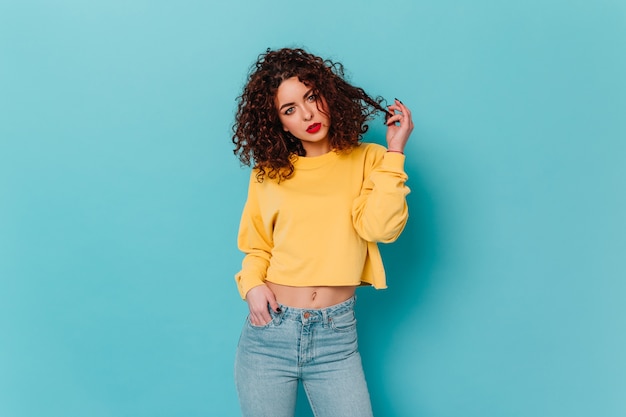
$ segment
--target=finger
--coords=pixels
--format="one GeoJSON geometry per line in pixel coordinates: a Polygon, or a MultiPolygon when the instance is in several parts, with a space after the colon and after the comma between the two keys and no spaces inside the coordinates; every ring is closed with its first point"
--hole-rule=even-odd
{"type": "Polygon", "coordinates": [[[391,105],[387,106],[388,110],[389,113],[393,115],[397,111],[402,111],[402,109],[399,105],[393,104],[395,105],[391,105]]]}
{"type": "Polygon", "coordinates": [[[268,312],[266,314],[261,316],[259,319],[259,323],[260,325],[264,325],[270,322],[271,321],[271,317],[268,312]]]}
{"type": "Polygon", "coordinates": [[[396,103],[392,105],[387,106],[389,110],[390,113],[397,114],[395,113],[400,113],[405,114],[403,113],[409,112],[409,110],[405,105],[398,101],[396,101],[396,103]]]}
{"type": "Polygon", "coordinates": [[[407,112],[410,113],[410,111],[408,107],[401,101],[399,99],[395,98],[394,101],[396,105],[400,108],[403,113],[407,112]]]}
{"type": "Polygon", "coordinates": [[[260,326],[264,325],[270,322],[271,318],[267,312],[265,315],[261,314],[252,314],[251,316],[251,320],[250,320],[253,325],[260,326]]]}
{"type": "Polygon", "coordinates": [[[270,307],[274,312],[278,313],[282,312],[281,311],[280,307],[275,298],[272,298],[269,302],[270,307]]]}
{"type": "Polygon", "coordinates": [[[409,117],[411,117],[411,112],[409,108],[403,105],[403,108],[402,113],[409,117]]]}
{"type": "Polygon", "coordinates": [[[386,123],[388,126],[398,123],[402,124],[403,116],[402,114],[396,114],[388,119],[386,123]]]}
{"type": "Polygon", "coordinates": [[[249,306],[250,315],[253,319],[255,323],[257,323],[261,320],[263,319],[263,315],[267,312],[267,304],[258,304],[254,304],[249,306]]]}
{"type": "Polygon", "coordinates": [[[264,295],[264,299],[265,303],[263,307],[266,313],[270,309],[275,312],[278,313],[280,312],[280,308],[278,303],[277,302],[275,295],[268,287],[267,290],[264,295]]]}
{"type": "Polygon", "coordinates": [[[404,119],[407,125],[412,128],[413,124],[412,118],[412,114],[409,108],[402,104],[402,113],[405,117],[404,119]]]}
{"type": "Polygon", "coordinates": [[[404,104],[403,106],[402,102],[397,99],[394,99],[394,105],[393,103],[394,110],[398,111],[399,112],[403,112],[405,109],[404,104]]]}
{"type": "Polygon", "coordinates": [[[411,111],[407,108],[404,109],[403,113],[406,117],[407,121],[410,121],[412,124],[412,115],[411,111]]]}
{"type": "Polygon", "coordinates": [[[400,113],[395,114],[395,116],[400,116],[393,120],[395,120],[395,122],[400,123],[401,126],[412,128],[413,124],[412,120],[412,116],[410,111],[407,107],[402,104],[401,104],[397,107],[401,108],[400,113]]]}
{"type": "Polygon", "coordinates": [[[391,117],[395,115],[394,107],[390,105],[385,107],[387,107],[387,109],[385,115],[385,122],[391,117]]]}
{"type": "Polygon", "coordinates": [[[249,316],[249,320],[252,325],[258,325],[258,319],[255,315],[251,313],[249,316]]]}

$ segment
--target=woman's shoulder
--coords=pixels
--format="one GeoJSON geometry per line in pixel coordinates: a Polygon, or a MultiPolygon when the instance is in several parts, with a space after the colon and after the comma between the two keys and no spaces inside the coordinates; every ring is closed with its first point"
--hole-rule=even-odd
{"type": "Polygon", "coordinates": [[[260,167],[256,166],[251,169],[249,179],[249,183],[258,186],[264,186],[268,184],[277,184],[284,180],[280,178],[279,174],[267,168],[263,169],[260,167]]]}
{"type": "Polygon", "coordinates": [[[357,148],[367,152],[385,152],[386,148],[383,146],[377,143],[369,142],[363,142],[356,146],[356,148],[357,148]]]}
{"type": "Polygon", "coordinates": [[[362,142],[353,149],[351,153],[355,159],[372,160],[370,159],[377,160],[383,157],[386,152],[386,148],[381,145],[376,143],[362,142]]]}

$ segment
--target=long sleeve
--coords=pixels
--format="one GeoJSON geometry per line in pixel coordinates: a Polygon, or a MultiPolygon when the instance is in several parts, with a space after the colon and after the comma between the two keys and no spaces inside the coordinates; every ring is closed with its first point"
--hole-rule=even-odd
{"type": "Polygon", "coordinates": [[[242,264],[242,268],[235,276],[236,283],[241,296],[244,300],[247,293],[250,289],[263,284],[265,280],[271,256],[271,251],[273,246],[272,233],[272,224],[264,224],[259,204],[257,190],[259,183],[256,182],[256,171],[252,171],[250,180],[247,200],[244,207],[241,219],[238,236],[238,247],[245,255],[242,264]]]}
{"type": "Polygon", "coordinates": [[[366,172],[360,195],[355,199],[352,209],[352,218],[354,227],[360,236],[367,241],[388,243],[396,240],[404,229],[408,216],[408,209],[405,196],[411,191],[405,184],[407,176],[404,170],[405,155],[399,153],[389,152],[379,152],[371,155],[373,168],[369,174],[366,172]]]}

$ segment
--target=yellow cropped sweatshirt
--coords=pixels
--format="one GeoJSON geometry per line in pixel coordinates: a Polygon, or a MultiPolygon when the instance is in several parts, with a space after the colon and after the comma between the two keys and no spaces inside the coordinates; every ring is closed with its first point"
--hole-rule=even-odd
{"type": "Polygon", "coordinates": [[[332,152],[316,157],[298,157],[294,162],[295,171],[291,178],[279,182],[265,176],[261,183],[256,179],[257,169],[251,173],[247,200],[243,210],[238,237],[238,247],[245,255],[241,270],[234,276],[243,299],[251,288],[261,285],[266,281],[289,286],[330,286],[371,285],[378,289],[386,288],[386,279],[381,256],[376,242],[388,243],[396,240],[404,228],[408,217],[406,198],[409,190],[405,184],[407,176],[404,170],[405,155],[388,151],[378,144],[364,143],[347,152],[332,152]]]}

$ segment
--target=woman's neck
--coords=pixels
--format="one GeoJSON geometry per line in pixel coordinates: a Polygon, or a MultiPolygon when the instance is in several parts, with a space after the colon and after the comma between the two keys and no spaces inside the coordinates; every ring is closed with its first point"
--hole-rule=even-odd
{"type": "Polygon", "coordinates": [[[331,151],[330,146],[328,142],[310,143],[304,143],[303,141],[303,145],[305,152],[305,157],[314,157],[323,155],[331,151]]]}

